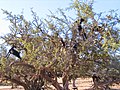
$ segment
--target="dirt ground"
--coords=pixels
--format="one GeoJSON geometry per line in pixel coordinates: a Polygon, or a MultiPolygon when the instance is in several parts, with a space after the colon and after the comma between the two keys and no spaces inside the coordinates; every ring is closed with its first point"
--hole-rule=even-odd
{"type": "MultiPolygon", "coordinates": [[[[87,78],[83,79],[79,78],[76,80],[76,85],[78,88],[78,90],[86,90],[92,88],[93,83],[91,78],[87,78]]],[[[0,86],[0,90],[25,90],[21,87],[15,88],[16,89],[11,89],[11,86],[0,86]]],[[[112,90],[120,90],[120,85],[114,85],[113,87],[112,85],[112,90]]],[[[71,90],[73,89],[71,87],[73,86],[71,85],[72,83],[71,81],[70,86],[71,90]]],[[[60,82],[62,81],[60,80],[59,80],[60,82]]]]}

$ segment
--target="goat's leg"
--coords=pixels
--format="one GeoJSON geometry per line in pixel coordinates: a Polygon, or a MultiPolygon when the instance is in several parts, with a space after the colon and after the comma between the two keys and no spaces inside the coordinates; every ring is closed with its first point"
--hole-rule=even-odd
{"type": "Polygon", "coordinates": [[[76,84],[75,83],[76,79],[73,79],[73,90],[78,90],[76,84]]]}

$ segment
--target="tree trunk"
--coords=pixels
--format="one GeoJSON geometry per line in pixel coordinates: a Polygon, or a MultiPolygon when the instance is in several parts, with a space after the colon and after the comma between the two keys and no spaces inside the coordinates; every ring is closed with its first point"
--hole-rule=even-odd
{"type": "Polygon", "coordinates": [[[63,85],[64,90],[69,90],[69,89],[68,85],[69,87],[68,76],[65,74],[62,79],[63,85]]]}
{"type": "MultiPolygon", "coordinates": [[[[64,90],[57,81],[56,77],[49,77],[45,72],[48,70],[46,69],[47,70],[44,69],[42,70],[41,71],[41,77],[45,79],[45,80],[49,82],[58,90],[64,90]]],[[[55,75],[52,73],[51,71],[52,75],[55,75]]]]}

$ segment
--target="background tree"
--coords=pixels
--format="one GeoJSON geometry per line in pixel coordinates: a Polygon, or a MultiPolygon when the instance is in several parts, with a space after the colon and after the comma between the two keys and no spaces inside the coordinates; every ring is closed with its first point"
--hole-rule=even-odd
{"type": "Polygon", "coordinates": [[[69,90],[68,84],[71,79],[75,79],[79,77],[91,77],[93,72],[95,72],[99,75],[101,79],[100,83],[96,86],[95,84],[95,88],[99,88],[104,86],[108,87],[111,84],[120,82],[119,78],[120,73],[119,66],[120,66],[119,59],[114,57],[117,53],[115,51],[119,50],[120,41],[119,40],[119,28],[116,27],[119,25],[120,20],[118,15],[112,11],[106,15],[101,14],[103,13],[96,14],[92,9],[93,2],[81,2],[78,0],[74,0],[67,10],[74,12],[76,16],[69,16],[66,14],[64,9],[58,9],[57,15],[51,12],[47,19],[40,19],[35,12],[31,10],[33,18],[31,21],[27,21],[23,15],[13,15],[7,11],[3,10],[11,24],[10,27],[11,33],[5,34],[7,35],[0,37],[6,41],[4,45],[11,46],[15,45],[17,50],[22,52],[21,57],[22,55],[22,61],[12,56],[12,54],[10,58],[6,59],[5,54],[1,56],[1,60],[2,66],[1,70],[2,76],[8,80],[23,86],[27,90],[41,90],[43,85],[47,89],[51,84],[58,90],[69,90]],[[63,86],[60,85],[57,79],[61,75],[63,86]]]}

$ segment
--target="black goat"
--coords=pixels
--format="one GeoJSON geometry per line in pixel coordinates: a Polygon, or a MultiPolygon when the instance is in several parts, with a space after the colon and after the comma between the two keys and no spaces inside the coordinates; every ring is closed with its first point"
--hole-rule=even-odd
{"type": "Polygon", "coordinates": [[[11,46],[13,47],[11,48],[6,56],[8,58],[10,54],[12,54],[17,57],[21,60],[22,59],[20,55],[20,54],[21,53],[14,49],[15,47],[16,46],[11,46]]]}

